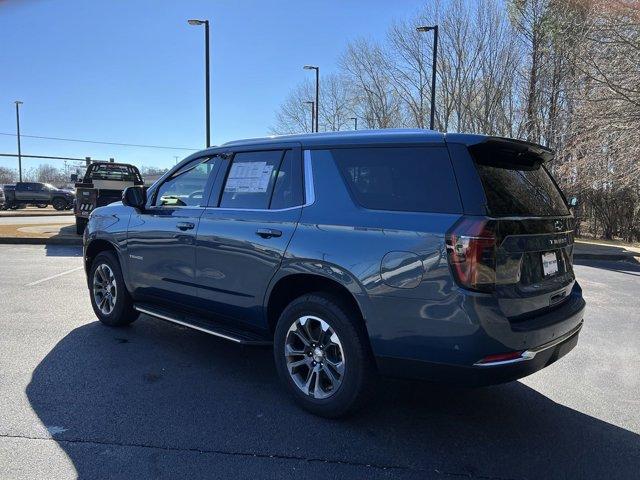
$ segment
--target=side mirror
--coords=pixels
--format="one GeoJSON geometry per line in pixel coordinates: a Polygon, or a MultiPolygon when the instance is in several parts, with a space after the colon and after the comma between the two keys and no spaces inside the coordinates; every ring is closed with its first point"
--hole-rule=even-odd
{"type": "Polygon", "coordinates": [[[146,197],[146,189],[136,186],[128,187],[123,191],[122,198],[122,202],[124,205],[132,207],[139,210],[143,210],[145,206],[147,198],[146,197]]]}
{"type": "Polygon", "coordinates": [[[76,182],[78,181],[78,174],[71,174],[70,179],[70,181],[75,183],[76,182]]]}

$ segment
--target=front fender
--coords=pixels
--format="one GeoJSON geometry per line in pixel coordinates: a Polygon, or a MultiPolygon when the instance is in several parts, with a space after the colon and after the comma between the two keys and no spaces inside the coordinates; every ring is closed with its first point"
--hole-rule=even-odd
{"type": "Polygon", "coordinates": [[[122,272],[127,288],[130,288],[128,261],[126,255],[126,245],[128,226],[131,213],[127,207],[111,208],[110,206],[97,209],[90,215],[83,239],[83,256],[85,267],[85,271],[87,275],[90,268],[90,261],[98,252],[108,249],[115,251],[121,267],[122,272]]]}

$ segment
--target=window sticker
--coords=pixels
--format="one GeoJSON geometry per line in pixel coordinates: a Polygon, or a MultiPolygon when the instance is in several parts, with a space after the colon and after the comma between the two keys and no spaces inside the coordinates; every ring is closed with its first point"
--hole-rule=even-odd
{"type": "Polygon", "coordinates": [[[226,183],[224,192],[239,193],[266,193],[268,188],[273,169],[273,165],[269,165],[265,162],[239,162],[233,164],[226,183]]]}

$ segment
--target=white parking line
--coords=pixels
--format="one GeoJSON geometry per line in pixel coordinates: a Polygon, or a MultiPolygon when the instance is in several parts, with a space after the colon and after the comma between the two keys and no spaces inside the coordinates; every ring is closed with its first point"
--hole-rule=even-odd
{"type": "Polygon", "coordinates": [[[27,284],[25,286],[27,287],[36,285],[47,281],[61,276],[69,274],[84,268],[83,266],[79,266],[70,270],[62,272],[58,274],[47,277],[27,284]]]}

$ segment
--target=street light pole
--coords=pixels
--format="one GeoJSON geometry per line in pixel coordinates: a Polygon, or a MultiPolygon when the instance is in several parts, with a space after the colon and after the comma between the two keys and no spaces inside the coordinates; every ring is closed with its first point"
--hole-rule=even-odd
{"type": "Polygon", "coordinates": [[[209,20],[191,19],[187,22],[191,25],[204,25],[205,29],[205,100],[206,106],[205,110],[206,114],[206,146],[207,148],[211,146],[210,137],[210,94],[210,51],[209,28],[209,20]]]}
{"type": "Polygon", "coordinates": [[[315,70],[316,83],[315,88],[315,131],[319,133],[319,115],[318,115],[320,107],[319,100],[319,66],[305,65],[303,68],[307,70],[315,70]]]}
{"type": "Polygon", "coordinates": [[[310,104],[311,106],[311,132],[315,131],[314,130],[315,110],[315,102],[313,101],[307,101],[303,102],[306,104],[310,104]]]}
{"type": "Polygon", "coordinates": [[[356,117],[350,117],[350,119],[354,121],[354,130],[358,131],[358,118],[356,117]]]}
{"type": "Polygon", "coordinates": [[[21,151],[20,125],[19,110],[19,105],[24,103],[21,101],[15,101],[16,111],[16,115],[17,137],[18,157],[19,175],[19,182],[22,182],[22,166],[21,162],[22,158],[21,151]]]}
{"type": "MultiPolygon", "coordinates": [[[[435,112],[435,102],[436,80],[437,56],[438,34],[438,24],[433,26],[420,26],[415,29],[419,32],[425,32],[432,31],[434,32],[433,55],[432,75],[431,96],[430,125],[430,129],[433,130],[434,128],[435,112]]],[[[421,96],[422,94],[422,85],[421,87],[421,96]]]]}

